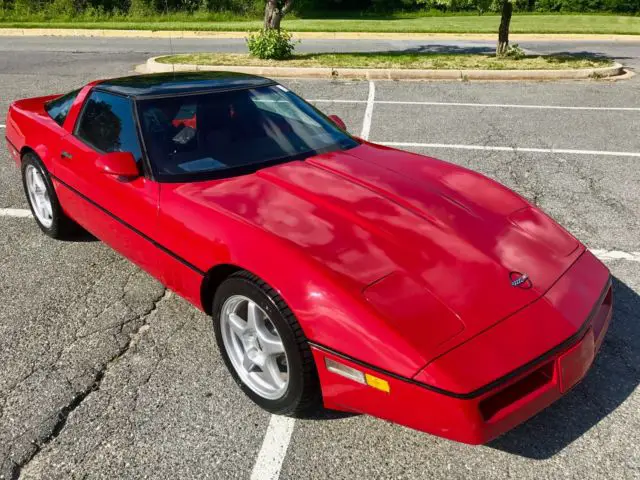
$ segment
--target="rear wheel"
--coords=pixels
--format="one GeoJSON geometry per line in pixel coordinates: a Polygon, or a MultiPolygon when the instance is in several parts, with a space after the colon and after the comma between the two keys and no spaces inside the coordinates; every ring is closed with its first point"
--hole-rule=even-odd
{"type": "Polygon", "coordinates": [[[77,227],[75,223],[65,215],[61,207],[49,175],[41,160],[33,153],[29,152],[23,156],[22,167],[22,177],[24,190],[32,213],[37,224],[42,231],[49,236],[56,239],[65,238],[75,231],[77,227]]]}
{"type": "Polygon", "coordinates": [[[216,291],[213,304],[213,319],[217,343],[224,361],[237,384],[255,403],[271,413],[287,415],[306,415],[317,409],[320,404],[320,389],[313,357],[307,341],[295,317],[283,300],[272,288],[256,277],[246,272],[239,272],[226,279],[216,291]]]}

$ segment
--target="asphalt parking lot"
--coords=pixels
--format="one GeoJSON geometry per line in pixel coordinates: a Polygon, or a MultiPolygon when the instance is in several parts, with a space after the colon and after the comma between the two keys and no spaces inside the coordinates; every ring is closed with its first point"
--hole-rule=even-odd
{"type": "MultiPolygon", "coordinates": [[[[640,477],[640,169],[640,77],[618,82],[509,83],[318,81],[282,81],[326,112],[340,115],[352,133],[473,168],[515,189],[549,213],[606,261],[615,278],[615,310],[613,323],[594,367],[583,382],[555,405],[487,446],[475,447],[457,444],[368,417],[321,414],[316,418],[296,421],[273,418],[246,399],[228,375],[216,349],[209,319],[98,241],[86,237],[75,242],[54,241],[42,235],[31,218],[16,216],[26,205],[17,170],[4,147],[0,151],[0,478],[278,478],[284,479],[437,478],[599,478],[625,479],[640,477]]],[[[35,48],[0,48],[0,124],[13,99],[71,90],[95,78],[125,75],[149,56],[142,52],[46,51],[35,48]]]]}

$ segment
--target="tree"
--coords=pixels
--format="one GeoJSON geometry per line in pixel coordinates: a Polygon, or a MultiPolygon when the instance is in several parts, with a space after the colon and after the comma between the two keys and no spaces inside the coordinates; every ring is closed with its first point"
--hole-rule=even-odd
{"type": "Polygon", "coordinates": [[[512,0],[501,0],[502,5],[501,12],[501,19],[498,34],[498,43],[496,49],[496,56],[503,56],[507,53],[509,42],[509,33],[510,25],[513,9],[513,5],[512,0]]]}
{"type": "Polygon", "coordinates": [[[293,0],[267,0],[265,5],[264,26],[264,30],[272,30],[270,29],[280,30],[280,23],[285,14],[291,10],[293,0]]]}
{"type": "MultiPolygon", "coordinates": [[[[468,8],[475,8],[479,14],[482,14],[490,9],[494,10],[498,8],[501,10],[501,19],[498,34],[498,40],[496,48],[496,56],[502,56],[507,53],[509,42],[509,33],[510,25],[513,9],[513,2],[517,0],[420,0],[416,0],[418,4],[427,5],[438,5],[452,11],[458,11],[462,9],[461,7],[468,8]]],[[[535,0],[527,0],[532,3],[535,0]]]]}

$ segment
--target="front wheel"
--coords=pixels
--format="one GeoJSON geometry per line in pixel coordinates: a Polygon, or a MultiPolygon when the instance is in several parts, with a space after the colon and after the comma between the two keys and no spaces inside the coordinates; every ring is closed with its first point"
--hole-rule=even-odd
{"type": "Polygon", "coordinates": [[[318,408],[320,401],[320,389],[317,373],[309,345],[294,315],[279,295],[263,281],[245,272],[239,272],[226,279],[216,291],[213,304],[213,321],[217,343],[224,361],[234,379],[246,395],[261,407],[272,413],[286,415],[306,415],[318,408]]]}

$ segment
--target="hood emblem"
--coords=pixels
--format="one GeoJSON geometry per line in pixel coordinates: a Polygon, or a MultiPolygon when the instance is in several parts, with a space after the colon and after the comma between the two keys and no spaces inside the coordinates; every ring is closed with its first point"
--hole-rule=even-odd
{"type": "Polygon", "coordinates": [[[517,272],[512,270],[509,275],[511,281],[511,285],[514,287],[524,288],[527,289],[532,287],[531,281],[526,273],[517,272]]]}

